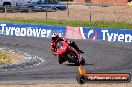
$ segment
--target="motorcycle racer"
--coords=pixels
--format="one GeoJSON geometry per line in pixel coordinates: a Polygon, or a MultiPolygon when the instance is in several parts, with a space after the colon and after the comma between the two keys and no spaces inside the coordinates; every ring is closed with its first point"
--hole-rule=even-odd
{"type": "MultiPolygon", "coordinates": [[[[52,50],[52,54],[56,56],[57,55],[56,50],[56,46],[58,42],[62,41],[66,41],[69,45],[69,46],[73,47],[80,55],[82,53],[83,55],[84,52],[78,48],[78,47],[75,43],[74,41],[71,41],[65,38],[60,37],[58,34],[54,33],[53,32],[51,40],[50,49],[52,50]]],[[[58,60],[61,65],[64,61],[61,60],[61,56],[59,54],[58,60]]]]}

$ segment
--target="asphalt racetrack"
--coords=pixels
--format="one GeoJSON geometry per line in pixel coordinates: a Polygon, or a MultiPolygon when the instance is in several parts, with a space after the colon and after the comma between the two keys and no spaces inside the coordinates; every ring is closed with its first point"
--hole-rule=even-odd
{"type": "MultiPolygon", "coordinates": [[[[78,67],[73,64],[70,64],[66,62],[61,65],[57,62],[57,57],[53,57],[49,48],[50,43],[50,39],[44,38],[25,37],[5,36],[0,36],[0,48],[6,48],[22,54],[26,56],[28,59],[22,62],[16,64],[0,66],[0,83],[20,83],[24,84],[35,83],[77,83],[76,80],[76,75],[77,69],[78,67]]],[[[82,56],[86,59],[86,63],[84,67],[87,71],[88,72],[99,73],[103,72],[110,73],[114,72],[119,73],[128,73],[132,74],[132,43],[114,42],[95,41],[85,40],[75,40],[75,41],[81,49],[85,52],[82,56]]]]}

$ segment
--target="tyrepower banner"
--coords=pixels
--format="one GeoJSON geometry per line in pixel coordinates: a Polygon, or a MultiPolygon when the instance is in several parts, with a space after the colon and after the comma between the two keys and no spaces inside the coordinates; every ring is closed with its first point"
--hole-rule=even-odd
{"type": "Polygon", "coordinates": [[[85,39],[98,40],[113,41],[130,42],[132,42],[132,30],[114,29],[100,28],[95,28],[81,27],[68,27],[67,25],[66,30],[66,37],[72,39],[85,39]]]}
{"type": "Polygon", "coordinates": [[[24,36],[41,37],[51,37],[51,34],[54,33],[58,33],[60,36],[65,37],[71,39],[87,39],[96,40],[113,41],[130,42],[132,42],[132,30],[115,29],[99,28],[80,27],[72,27],[66,26],[68,27],[62,26],[48,26],[44,25],[28,24],[20,24],[8,23],[4,23],[0,22],[0,35],[7,35],[20,36],[24,36]]]}
{"type": "Polygon", "coordinates": [[[20,24],[6,23],[0,23],[0,34],[2,35],[6,35],[21,36],[25,36],[40,37],[50,37],[53,32],[55,32],[62,36],[63,38],[65,34],[65,27],[61,26],[48,26],[42,25],[28,24],[20,24]]]}

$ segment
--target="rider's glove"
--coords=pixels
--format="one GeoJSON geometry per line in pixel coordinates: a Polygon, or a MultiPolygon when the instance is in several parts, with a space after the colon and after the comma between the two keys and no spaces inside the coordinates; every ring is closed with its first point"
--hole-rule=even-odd
{"type": "Polygon", "coordinates": [[[57,53],[55,52],[53,52],[52,55],[57,56],[57,53]]]}
{"type": "Polygon", "coordinates": [[[68,40],[65,41],[69,44],[72,43],[68,40]]]}

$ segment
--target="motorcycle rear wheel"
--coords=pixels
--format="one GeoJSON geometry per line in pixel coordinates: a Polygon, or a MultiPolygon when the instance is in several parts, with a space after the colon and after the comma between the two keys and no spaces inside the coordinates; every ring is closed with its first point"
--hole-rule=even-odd
{"type": "Polygon", "coordinates": [[[83,57],[80,63],[80,65],[84,65],[85,63],[85,59],[83,57]]]}

